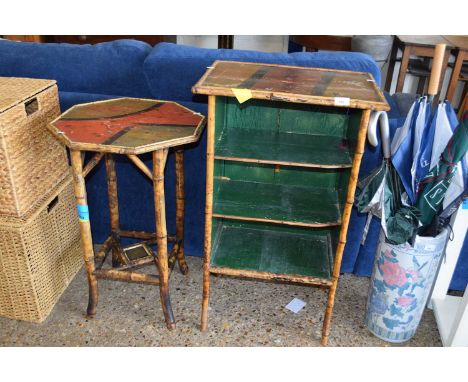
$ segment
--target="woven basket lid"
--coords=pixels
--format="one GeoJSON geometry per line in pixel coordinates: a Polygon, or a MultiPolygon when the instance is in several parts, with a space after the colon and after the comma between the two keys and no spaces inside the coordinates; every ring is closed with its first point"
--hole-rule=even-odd
{"type": "Polygon", "coordinates": [[[0,77],[0,114],[6,110],[9,109],[55,84],[56,80],[54,80],[8,77],[0,77]]]}
{"type": "Polygon", "coordinates": [[[73,178],[70,170],[68,175],[63,178],[56,186],[41,199],[35,205],[27,214],[20,217],[15,216],[1,215],[0,213],[0,232],[2,229],[11,228],[15,229],[22,228],[31,223],[58,195],[60,193],[71,183],[73,178]]]}

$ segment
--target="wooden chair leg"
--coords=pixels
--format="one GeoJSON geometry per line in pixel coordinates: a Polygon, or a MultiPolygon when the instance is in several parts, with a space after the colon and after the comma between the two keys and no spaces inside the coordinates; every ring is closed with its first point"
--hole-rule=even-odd
{"type": "Polygon", "coordinates": [[[457,116],[459,120],[461,120],[464,113],[464,112],[468,110],[468,94],[467,90],[468,86],[468,83],[465,83],[464,86],[461,100],[457,116]]]}
{"type": "Polygon", "coordinates": [[[167,234],[165,208],[164,179],[164,172],[168,149],[163,149],[153,152],[153,180],[154,194],[155,216],[157,244],[157,258],[156,262],[159,270],[160,286],[160,297],[163,311],[166,323],[168,329],[175,329],[175,320],[172,310],[169,292],[169,274],[167,248],[167,234]]]}
{"type": "Polygon", "coordinates": [[[179,245],[177,253],[177,259],[180,271],[184,275],[188,274],[189,269],[185,259],[184,248],[184,213],[185,203],[184,180],[184,151],[181,149],[175,151],[175,161],[176,183],[176,240],[179,245]]]}
{"type": "Polygon", "coordinates": [[[98,298],[97,279],[94,274],[95,268],[93,246],[87,201],[85,182],[83,174],[83,165],[80,150],[71,150],[70,154],[74,181],[74,190],[78,208],[80,227],[81,238],[83,247],[83,253],[89,288],[89,297],[87,311],[87,317],[93,317],[96,313],[98,298]]]}
{"type": "Polygon", "coordinates": [[[390,93],[391,84],[392,82],[395,65],[398,51],[398,44],[395,36],[394,39],[390,56],[388,65],[387,74],[385,85],[385,90],[390,93]]]}
{"type": "Polygon", "coordinates": [[[446,97],[448,101],[452,102],[460,75],[464,59],[464,55],[463,53],[459,51],[456,55],[455,63],[452,71],[448,87],[446,97]]]}
{"type": "Polygon", "coordinates": [[[421,76],[419,77],[418,78],[418,84],[416,93],[420,95],[423,95],[424,93],[425,85],[426,81],[426,77],[422,76],[421,76]]]}
{"type": "Polygon", "coordinates": [[[407,70],[411,51],[410,47],[405,46],[403,50],[403,56],[402,54],[401,64],[398,77],[395,93],[398,93],[403,91],[404,84],[407,70]]]}

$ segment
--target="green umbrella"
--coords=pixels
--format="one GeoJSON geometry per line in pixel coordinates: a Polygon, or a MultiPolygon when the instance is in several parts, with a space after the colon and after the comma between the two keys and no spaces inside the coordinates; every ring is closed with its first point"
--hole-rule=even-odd
{"type": "Polygon", "coordinates": [[[355,204],[359,212],[366,212],[370,214],[366,226],[365,231],[366,233],[370,222],[371,215],[378,216],[381,220],[381,225],[386,237],[387,241],[392,244],[403,244],[415,235],[419,226],[419,212],[417,208],[413,206],[403,206],[401,202],[401,196],[404,191],[402,183],[393,165],[385,158],[383,163],[369,175],[358,183],[357,188],[355,204]]]}
{"type": "Polygon", "coordinates": [[[421,214],[420,221],[423,226],[421,232],[430,224],[440,209],[441,204],[443,203],[446,192],[457,169],[457,164],[464,156],[468,149],[468,113],[465,113],[462,121],[457,127],[442,154],[438,162],[420,182],[418,190],[418,199],[416,205],[421,214]]]}
{"type": "Polygon", "coordinates": [[[356,194],[355,204],[359,212],[367,212],[369,215],[364,231],[364,235],[362,241],[364,242],[371,219],[373,214],[381,219],[381,225],[388,242],[395,244],[401,244],[405,242],[415,234],[419,225],[417,209],[415,207],[403,206],[401,201],[401,197],[404,191],[402,182],[396,170],[390,160],[390,149],[388,119],[387,114],[382,111],[372,115],[369,124],[368,136],[371,144],[377,146],[376,130],[378,121],[380,120],[381,134],[382,138],[383,160],[382,164],[363,179],[358,182],[356,194]]]}

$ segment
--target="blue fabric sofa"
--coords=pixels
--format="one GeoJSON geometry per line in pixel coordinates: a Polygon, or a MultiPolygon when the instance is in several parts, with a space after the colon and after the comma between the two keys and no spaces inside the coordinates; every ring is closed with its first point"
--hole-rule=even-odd
{"type": "MultiPolygon", "coordinates": [[[[371,73],[379,85],[381,80],[379,69],[373,59],[365,54],[348,52],[289,53],[269,53],[254,51],[203,49],[166,43],[159,44],[154,47],[142,42],[133,40],[123,40],[93,45],[51,44],[25,43],[0,40],[0,76],[8,76],[57,79],[62,112],[75,104],[124,96],[170,100],[176,101],[205,115],[207,111],[206,97],[191,94],[191,88],[214,60],[233,60],[364,71],[371,73]]],[[[205,132],[199,142],[187,148],[185,157],[186,175],[186,255],[202,256],[204,223],[206,138],[205,132]]],[[[152,199],[152,185],[144,175],[124,158],[117,156],[117,165],[121,226],[128,229],[153,230],[154,218],[152,199]]],[[[354,209],[352,215],[341,272],[353,272],[359,275],[370,276],[379,233],[379,221],[374,219],[365,245],[361,247],[360,242],[366,218],[354,209]]],[[[108,225],[107,193],[104,167],[102,163],[89,175],[87,186],[94,242],[101,243],[108,235],[108,225]]],[[[170,155],[166,175],[166,198],[169,231],[175,230],[175,191],[174,162],[170,155]]],[[[468,247],[466,240],[462,257],[451,285],[453,289],[464,290],[468,279],[468,247]]],[[[360,173],[363,177],[381,162],[381,150],[367,145],[360,173]]],[[[385,95],[391,106],[390,117],[392,133],[404,120],[391,96],[385,95]]],[[[152,166],[148,155],[142,157],[147,165],[152,166]]]]}

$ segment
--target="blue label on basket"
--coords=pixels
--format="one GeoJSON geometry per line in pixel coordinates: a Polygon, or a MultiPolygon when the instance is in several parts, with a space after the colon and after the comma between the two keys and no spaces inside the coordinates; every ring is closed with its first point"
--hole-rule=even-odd
{"type": "Polygon", "coordinates": [[[89,210],[87,205],[77,205],[77,209],[79,218],[79,221],[89,221],[89,210]]]}
{"type": "Polygon", "coordinates": [[[468,209],[468,198],[464,199],[462,206],[462,209],[468,209]]]}

